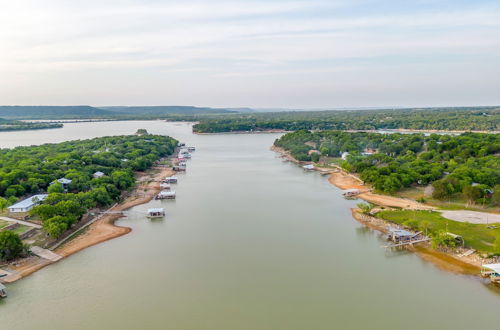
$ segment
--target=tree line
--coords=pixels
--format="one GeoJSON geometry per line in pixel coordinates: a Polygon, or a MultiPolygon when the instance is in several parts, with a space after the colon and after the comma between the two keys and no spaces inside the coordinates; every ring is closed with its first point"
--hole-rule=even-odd
{"type": "Polygon", "coordinates": [[[283,112],[265,113],[251,113],[224,115],[195,117],[190,119],[200,121],[193,128],[194,132],[205,133],[240,131],[263,131],[276,129],[290,131],[305,129],[310,130],[369,130],[392,129],[437,130],[444,130],[485,131],[500,130],[500,107],[474,107],[472,108],[435,108],[413,109],[377,110],[310,111],[283,112]]]}

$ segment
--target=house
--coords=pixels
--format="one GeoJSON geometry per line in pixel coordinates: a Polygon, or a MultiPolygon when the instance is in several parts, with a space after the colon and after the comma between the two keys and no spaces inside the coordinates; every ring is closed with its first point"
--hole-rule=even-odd
{"type": "Polygon", "coordinates": [[[100,178],[106,175],[102,172],[100,171],[98,171],[93,174],[93,178],[100,178]]]}
{"type": "Polygon", "coordinates": [[[21,213],[30,211],[32,208],[40,204],[41,201],[45,200],[48,196],[48,194],[39,194],[28,198],[8,207],[9,212],[14,213],[21,213]]]}
{"type": "Polygon", "coordinates": [[[350,155],[349,152],[343,152],[341,155],[342,160],[347,160],[347,157],[350,155]]]}
{"type": "Polygon", "coordinates": [[[365,156],[367,156],[375,154],[378,152],[376,149],[369,148],[365,148],[363,152],[361,154],[365,156]]]}
{"type": "Polygon", "coordinates": [[[388,239],[391,240],[396,243],[408,242],[412,240],[412,239],[417,235],[412,233],[405,230],[394,228],[389,228],[388,239]]]}

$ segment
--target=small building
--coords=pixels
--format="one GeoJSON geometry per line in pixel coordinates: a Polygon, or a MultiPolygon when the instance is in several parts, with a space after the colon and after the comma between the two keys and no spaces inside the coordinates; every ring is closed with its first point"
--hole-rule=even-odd
{"type": "Polygon", "coordinates": [[[415,236],[415,234],[408,231],[396,228],[389,228],[388,239],[394,241],[392,242],[399,243],[410,242],[415,236]]]}
{"type": "Polygon", "coordinates": [[[491,282],[498,283],[500,283],[500,263],[495,263],[497,264],[485,264],[481,266],[481,276],[490,278],[491,282]]]}
{"type": "Polygon", "coordinates": [[[38,205],[44,200],[48,197],[48,194],[39,194],[28,198],[8,207],[9,212],[12,213],[21,213],[30,211],[32,208],[38,205]]]}
{"type": "Polygon", "coordinates": [[[104,174],[106,173],[100,172],[102,171],[98,171],[93,174],[93,178],[100,178],[106,175],[104,174]]]}
{"type": "Polygon", "coordinates": [[[341,155],[341,159],[343,160],[347,160],[347,157],[350,155],[349,152],[343,152],[341,155]]]}
{"type": "Polygon", "coordinates": [[[302,166],[304,170],[309,170],[307,171],[315,170],[315,166],[312,164],[309,164],[302,166]]]}
{"type": "Polygon", "coordinates": [[[164,217],[165,215],[165,210],[162,208],[150,208],[152,209],[148,209],[147,213],[148,213],[147,217],[150,218],[157,218],[164,217]]]}
{"type": "Polygon", "coordinates": [[[176,194],[175,191],[169,190],[163,190],[154,198],[158,200],[165,199],[174,199],[176,198],[176,194]]]}

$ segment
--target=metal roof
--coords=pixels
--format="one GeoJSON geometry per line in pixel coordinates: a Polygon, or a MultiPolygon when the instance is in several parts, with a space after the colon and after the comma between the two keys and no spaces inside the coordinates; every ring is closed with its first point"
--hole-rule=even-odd
{"type": "Polygon", "coordinates": [[[61,178],[56,181],[62,184],[69,184],[73,181],[72,180],[64,178],[61,178]]]}
{"type": "Polygon", "coordinates": [[[42,201],[48,197],[48,194],[37,194],[39,195],[35,195],[17,203],[8,207],[9,208],[27,208],[37,204],[38,203],[33,202],[33,199],[37,197],[38,201],[42,201]]]}
{"type": "Polygon", "coordinates": [[[393,234],[399,236],[413,236],[416,235],[408,231],[400,229],[390,228],[389,227],[389,231],[393,234]]]}
{"type": "Polygon", "coordinates": [[[175,195],[175,191],[170,191],[164,190],[160,192],[160,195],[169,196],[175,195]]]}
{"type": "Polygon", "coordinates": [[[486,264],[482,265],[482,268],[488,269],[494,271],[496,273],[500,274],[500,263],[495,263],[497,264],[486,264]]]}

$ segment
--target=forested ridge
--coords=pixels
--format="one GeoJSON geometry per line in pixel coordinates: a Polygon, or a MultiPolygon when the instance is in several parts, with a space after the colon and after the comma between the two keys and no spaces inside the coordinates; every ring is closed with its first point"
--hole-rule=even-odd
{"type": "Polygon", "coordinates": [[[464,133],[457,136],[432,134],[428,136],[421,134],[403,134],[399,133],[389,134],[359,132],[353,133],[338,131],[327,131],[311,132],[307,130],[302,130],[285,134],[273,144],[290,152],[292,156],[301,161],[318,161],[320,157],[338,157],[347,152],[340,164],[345,170],[359,174],[362,180],[371,184],[379,192],[394,193],[403,188],[413,185],[425,185],[432,184],[434,188],[433,197],[440,199],[447,198],[455,194],[463,194],[466,199],[475,202],[500,204],[500,134],[464,133]],[[319,153],[309,151],[317,149],[319,153]]]}
{"type": "Polygon", "coordinates": [[[269,113],[234,114],[195,118],[200,122],[192,128],[195,132],[208,133],[240,131],[263,131],[275,129],[290,131],[305,129],[312,130],[367,130],[390,129],[438,130],[491,131],[500,130],[500,108],[490,107],[479,108],[475,107],[472,108],[436,108],[414,109],[375,110],[309,111],[269,113]]]}
{"type": "Polygon", "coordinates": [[[155,135],[144,135],[142,136],[118,136],[97,138],[88,140],[70,141],[57,144],[48,144],[10,149],[0,149],[0,199],[11,204],[24,197],[48,191],[49,196],[41,205],[34,208],[31,213],[43,220],[43,227],[52,237],[57,237],[79,220],[84,213],[90,208],[106,206],[119,199],[121,192],[134,186],[134,171],[143,171],[151,167],[159,158],[171,155],[178,142],[170,137],[155,135]],[[57,180],[62,178],[72,180],[66,191],[57,180]],[[105,175],[94,179],[93,174],[99,171],[105,175]]]}

